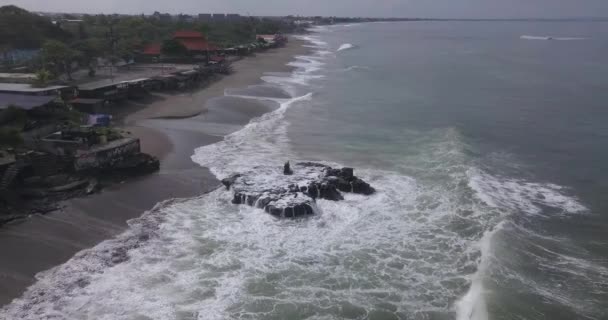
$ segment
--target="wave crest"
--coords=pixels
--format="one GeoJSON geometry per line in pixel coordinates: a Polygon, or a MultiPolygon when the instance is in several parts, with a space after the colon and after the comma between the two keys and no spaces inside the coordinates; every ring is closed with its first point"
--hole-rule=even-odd
{"type": "Polygon", "coordinates": [[[351,49],[355,48],[356,47],[352,44],[348,43],[344,44],[343,44],[337,49],[337,53],[338,52],[351,49]]]}
{"type": "Polygon", "coordinates": [[[523,35],[519,38],[525,40],[547,40],[568,41],[574,41],[587,40],[587,38],[581,37],[563,37],[543,36],[523,35]]]}

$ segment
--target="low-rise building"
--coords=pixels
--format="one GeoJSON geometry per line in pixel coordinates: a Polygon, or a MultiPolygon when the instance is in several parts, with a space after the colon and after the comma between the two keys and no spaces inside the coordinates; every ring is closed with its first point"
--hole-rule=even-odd
{"type": "Polygon", "coordinates": [[[226,15],[223,13],[214,13],[213,16],[213,20],[216,21],[224,21],[226,19],[226,15]]]}
{"type": "Polygon", "coordinates": [[[212,19],[212,14],[199,14],[198,17],[199,20],[203,22],[210,22],[212,19]]]}
{"type": "Polygon", "coordinates": [[[109,80],[101,80],[93,82],[84,84],[78,86],[78,97],[81,98],[96,99],[100,99],[105,101],[112,102],[123,100],[128,98],[128,84],[121,82],[116,83],[109,80]]]}
{"type": "Polygon", "coordinates": [[[237,21],[242,19],[241,15],[237,14],[226,14],[226,20],[231,21],[237,21]]]}
{"type": "Polygon", "coordinates": [[[43,96],[46,95],[54,95],[56,96],[73,91],[73,87],[60,85],[51,86],[43,87],[35,87],[30,84],[20,83],[0,83],[0,93],[9,93],[27,95],[43,96]]]}

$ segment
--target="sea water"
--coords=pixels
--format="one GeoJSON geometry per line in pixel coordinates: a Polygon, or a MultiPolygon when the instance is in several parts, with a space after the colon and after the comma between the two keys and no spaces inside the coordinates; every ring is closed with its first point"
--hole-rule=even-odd
{"type": "MultiPolygon", "coordinates": [[[[346,194],[344,202],[318,201],[318,214],[307,219],[280,220],[252,207],[231,205],[231,194],[223,188],[193,199],[165,201],[131,223],[128,232],[78,254],[65,264],[38,275],[38,282],[0,313],[5,319],[549,319],[606,319],[608,315],[608,204],[604,196],[608,190],[608,92],[605,80],[608,73],[608,39],[601,31],[608,27],[605,23],[459,22],[412,22],[321,27],[300,38],[307,40],[310,54],[293,58],[294,73],[267,73],[261,85],[225,91],[227,96],[273,102],[278,107],[216,143],[193,150],[192,161],[209,168],[219,178],[256,167],[275,168],[278,176],[285,161],[311,160],[350,167],[379,191],[370,197],[346,194]]],[[[264,181],[272,185],[272,173],[264,181]]]]}

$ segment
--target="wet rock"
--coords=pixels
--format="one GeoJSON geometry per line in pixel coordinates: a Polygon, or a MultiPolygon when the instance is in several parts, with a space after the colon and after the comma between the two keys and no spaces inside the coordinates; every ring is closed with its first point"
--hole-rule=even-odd
{"type": "Polygon", "coordinates": [[[251,206],[262,209],[273,216],[290,218],[314,214],[316,206],[316,199],[324,199],[334,201],[344,200],[342,192],[351,192],[368,195],[373,194],[376,190],[361,179],[355,176],[353,168],[347,168],[335,169],[322,164],[310,162],[298,163],[291,168],[288,161],[283,168],[283,174],[276,168],[259,167],[247,172],[234,175],[222,180],[226,188],[233,191],[232,203],[251,206]]]}
{"type": "Polygon", "coordinates": [[[242,175],[239,174],[236,174],[232,176],[221,180],[222,184],[229,190],[231,186],[236,180],[238,178],[242,175]]]}
{"type": "Polygon", "coordinates": [[[293,172],[290,167],[290,163],[291,162],[287,161],[284,166],[283,174],[286,175],[292,175],[293,173],[293,172]]]}

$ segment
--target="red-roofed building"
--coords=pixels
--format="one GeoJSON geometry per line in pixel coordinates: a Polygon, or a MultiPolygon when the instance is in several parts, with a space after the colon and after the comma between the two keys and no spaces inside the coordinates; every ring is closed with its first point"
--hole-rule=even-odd
{"type": "Polygon", "coordinates": [[[210,44],[202,33],[194,31],[182,30],[184,31],[179,31],[175,32],[173,39],[181,43],[187,48],[190,53],[197,53],[211,51],[210,44]]]}
{"type": "Polygon", "coordinates": [[[186,30],[179,30],[181,31],[176,31],[174,34],[174,39],[178,39],[182,38],[187,39],[201,39],[206,40],[205,36],[201,33],[196,31],[186,30]]]}
{"type": "Polygon", "coordinates": [[[159,43],[154,43],[145,46],[142,53],[145,55],[156,56],[160,55],[161,53],[161,49],[162,45],[159,43]]]}
{"type": "MultiPolygon", "coordinates": [[[[219,50],[219,47],[212,43],[208,42],[206,38],[202,33],[196,31],[184,30],[176,31],[173,36],[173,39],[179,42],[187,48],[190,54],[194,55],[197,54],[203,54],[211,51],[215,51],[219,50]]],[[[158,43],[154,43],[146,46],[142,52],[143,55],[150,56],[160,56],[162,51],[162,44],[158,43]]]]}

